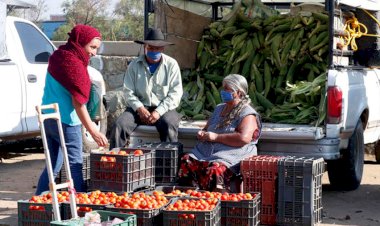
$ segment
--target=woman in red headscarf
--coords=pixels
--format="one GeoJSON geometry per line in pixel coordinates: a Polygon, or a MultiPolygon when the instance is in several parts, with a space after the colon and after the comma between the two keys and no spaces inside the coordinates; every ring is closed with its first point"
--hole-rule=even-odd
{"type": "MultiPolygon", "coordinates": [[[[86,105],[89,99],[91,83],[87,68],[90,58],[95,55],[101,43],[101,35],[95,28],[85,25],[77,25],[71,30],[67,43],[54,52],[49,59],[48,71],[46,77],[44,92],[42,101],[42,105],[54,103],[58,103],[69,161],[71,173],[76,191],[82,192],[87,191],[83,180],[82,169],[83,158],[82,155],[82,145],[81,124],[85,127],[99,146],[105,146],[108,142],[104,134],[100,133],[97,129],[95,125],[91,120],[87,110],[86,105]]],[[[57,123],[54,119],[48,119],[44,123],[47,141],[54,173],[54,177],[58,174],[62,166],[63,162],[57,123]]],[[[46,167],[42,173],[39,180],[36,193],[38,195],[44,191],[49,190],[49,181],[46,167]]]]}

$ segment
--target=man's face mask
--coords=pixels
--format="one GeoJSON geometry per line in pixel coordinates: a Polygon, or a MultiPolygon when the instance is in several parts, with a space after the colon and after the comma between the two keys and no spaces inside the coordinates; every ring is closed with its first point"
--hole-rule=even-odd
{"type": "Polygon", "coordinates": [[[147,54],[147,57],[154,61],[158,61],[161,57],[162,56],[161,52],[159,52],[147,51],[146,56],[147,54]]]}

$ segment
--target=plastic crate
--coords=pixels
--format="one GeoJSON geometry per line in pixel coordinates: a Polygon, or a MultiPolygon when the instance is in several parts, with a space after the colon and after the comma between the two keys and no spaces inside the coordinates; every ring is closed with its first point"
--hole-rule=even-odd
{"type": "Polygon", "coordinates": [[[278,210],[277,223],[281,225],[314,225],[320,223],[322,220],[322,176],[325,171],[323,158],[307,158],[287,157],[287,158],[279,160],[278,165],[279,184],[278,186],[279,190],[278,195],[278,210]]]}
{"type": "Polygon", "coordinates": [[[243,177],[243,186],[244,192],[257,192],[261,193],[261,203],[260,220],[262,224],[268,225],[272,225],[276,224],[276,215],[277,211],[276,206],[277,191],[278,169],[278,160],[285,158],[281,156],[259,155],[248,158],[241,161],[240,166],[241,173],[243,177]]]}
{"type": "MultiPolygon", "coordinates": [[[[90,153],[83,153],[83,166],[82,170],[83,178],[88,188],[90,184],[90,153]]],[[[66,182],[67,178],[65,167],[62,167],[61,171],[58,174],[55,180],[56,183],[62,183],[66,182]]]]}
{"type": "Polygon", "coordinates": [[[155,162],[155,182],[158,184],[168,184],[176,182],[177,178],[179,156],[183,153],[183,145],[178,142],[162,142],[158,143],[146,143],[137,147],[140,147],[152,149],[155,149],[156,153],[155,162]]]}
{"type": "MultiPolygon", "coordinates": [[[[29,200],[20,200],[17,202],[18,208],[18,225],[21,226],[45,226],[43,225],[49,226],[51,221],[54,219],[54,214],[53,207],[51,203],[30,203],[29,200]],[[38,210],[32,209],[36,207],[42,208],[38,210]]],[[[61,204],[59,204],[59,208],[61,208],[61,204]]]]}
{"type": "MultiPolygon", "coordinates": [[[[189,226],[217,226],[221,225],[221,204],[219,199],[214,209],[209,211],[191,211],[179,210],[175,211],[169,210],[163,209],[164,226],[180,226],[184,225],[189,226]],[[195,217],[185,219],[180,216],[188,215],[191,214],[195,217]]],[[[174,204],[176,200],[182,199],[197,199],[199,198],[178,197],[180,198],[173,199],[172,201],[174,204]]]]}
{"type": "Polygon", "coordinates": [[[91,190],[96,190],[120,192],[132,192],[138,188],[147,187],[151,187],[155,186],[154,165],[155,150],[141,149],[143,151],[143,155],[139,156],[134,156],[133,151],[137,149],[125,148],[120,149],[133,154],[125,155],[110,154],[110,152],[98,151],[91,151],[90,158],[91,165],[90,169],[91,173],[91,190]]]}
{"type": "MultiPolygon", "coordinates": [[[[108,211],[97,210],[96,212],[100,214],[101,220],[102,222],[114,220],[112,219],[117,218],[124,220],[123,222],[119,224],[115,224],[114,226],[135,226],[137,225],[136,216],[132,214],[117,213],[108,211]]],[[[80,226],[84,225],[84,218],[79,218],[81,219],[75,219],[60,221],[52,221],[50,225],[55,226],[59,226],[66,225],[71,226],[73,225],[80,226]]]]}
{"type": "Polygon", "coordinates": [[[260,223],[260,193],[251,193],[256,196],[251,200],[231,201],[221,201],[221,226],[239,226],[243,225],[258,226],[260,223]]]}
{"type": "Polygon", "coordinates": [[[137,219],[137,225],[152,226],[158,226],[163,225],[162,210],[164,208],[156,209],[150,209],[146,210],[142,209],[133,209],[121,208],[117,208],[112,205],[110,205],[106,207],[107,212],[108,211],[132,214],[136,215],[137,219]]]}

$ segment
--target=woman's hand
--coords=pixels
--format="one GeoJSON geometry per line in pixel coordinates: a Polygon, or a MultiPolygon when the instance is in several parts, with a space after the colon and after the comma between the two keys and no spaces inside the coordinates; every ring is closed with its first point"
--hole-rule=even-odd
{"type": "Polygon", "coordinates": [[[218,134],[213,132],[207,132],[202,130],[198,132],[197,137],[200,141],[216,142],[215,141],[217,140],[218,134]]]}
{"type": "Polygon", "coordinates": [[[108,141],[105,135],[102,133],[98,131],[93,132],[95,133],[91,133],[91,135],[94,140],[98,145],[100,147],[107,147],[108,145],[108,141]]]}

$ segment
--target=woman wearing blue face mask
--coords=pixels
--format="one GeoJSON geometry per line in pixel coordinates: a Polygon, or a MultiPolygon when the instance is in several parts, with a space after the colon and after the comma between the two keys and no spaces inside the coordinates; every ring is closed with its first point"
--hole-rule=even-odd
{"type": "Polygon", "coordinates": [[[218,105],[204,128],[198,132],[197,137],[199,141],[198,143],[189,154],[185,154],[181,159],[179,174],[179,184],[186,186],[196,186],[203,190],[216,191],[227,191],[238,192],[236,187],[230,186],[232,177],[239,174],[240,168],[240,161],[245,158],[250,156],[257,155],[256,145],[260,136],[261,130],[261,121],[259,115],[250,104],[251,100],[247,94],[248,90],[248,85],[246,80],[243,76],[236,74],[231,74],[224,78],[223,83],[223,90],[221,90],[221,98],[223,103],[218,105]]]}

